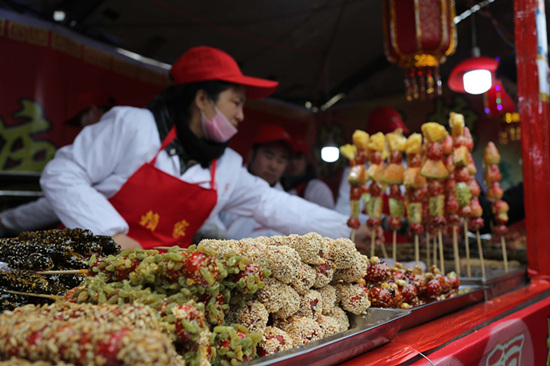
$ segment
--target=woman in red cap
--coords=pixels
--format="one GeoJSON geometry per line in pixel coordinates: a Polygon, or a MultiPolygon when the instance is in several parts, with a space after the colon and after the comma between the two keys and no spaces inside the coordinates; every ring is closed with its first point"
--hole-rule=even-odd
{"type": "Polygon", "coordinates": [[[260,98],[271,95],[278,83],[243,75],[234,59],[223,51],[213,48],[202,46],[190,49],[173,66],[170,73],[176,83],[162,91],[147,108],[115,107],[106,114],[100,123],[88,127],[79,134],[73,144],[59,150],[42,174],[41,185],[55,212],[65,226],[87,228],[100,235],[110,235],[124,248],[140,247],[149,248],[161,245],[179,245],[185,247],[192,243],[193,236],[209,218],[215,218],[222,209],[241,215],[255,218],[258,222],[282,232],[302,234],[312,231],[331,237],[349,237],[351,231],[346,225],[347,217],[270,188],[266,182],[248,173],[242,166],[242,157],[227,147],[228,140],[237,132],[239,123],[244,119],[243,106],[246,98],[260,98]]]}
{"type": "MultiPolygon", "coordinates": [[[[267,182],[272,188],[283,192],[284,190],[280,182],[279,182],[288,164],[292,150],[292,141],[288,132],[278,125],[274,124],[264,124],[259,129],[255,135],[250,153],[248,158],[247,169],[251,174],[260,178],[267,182]]],[[[221,220],[226,229],[228,239],[238,239],[253,237],[264,236],[283,235],[283,233],[272,229],[250,217],[245,217],[226,211],[222,211],[220,215],[221,220]]]]}

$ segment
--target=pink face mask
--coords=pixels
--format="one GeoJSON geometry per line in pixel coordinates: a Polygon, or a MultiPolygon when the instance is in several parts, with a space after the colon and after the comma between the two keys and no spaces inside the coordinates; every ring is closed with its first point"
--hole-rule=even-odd
{"type": "Polygon", "coordinates": [[[217,142],[226,142],[238,132],[237,128],[221,113],[215,105],[214,106],[216,113],[212,120],[208,120],[205,115],[203,111],[201,111],[201,118],[203,130],[206,139],[217,142]]]}

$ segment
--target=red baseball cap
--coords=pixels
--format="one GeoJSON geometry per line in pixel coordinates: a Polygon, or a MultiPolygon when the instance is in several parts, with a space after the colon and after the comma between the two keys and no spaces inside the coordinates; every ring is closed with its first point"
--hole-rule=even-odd
{"type": "Polygon", "coordinates": [[[258,99],[266,97],[273,93],[278,86],[278,82],[264,79],[247,76],[243,75],[237,63],[230,55],[225,52],[215,48],[204,46],[199,46],[190,49],[181,56],[172,66],[170,73],[176,84],[183,84],[204,81],[218,80],[246,86],[246,98],[253,99],[258,99]]]}
{"type": "Polygon", "coordinates": [[[264,144],[280,141],[286,144],[291,151],[292,149],[292,140],[290,135],[283,128],[278,125],[272,124],[265,124],[260,127],[255,136],[253,143],[253,145],[264,144]]]}
{"type": "Polygon", "coordinates": [[[293,134],[292,137],[292,143],[293,151],[294,153],[298,153],[307,154],[308,148],[308,146],[304,137],[300,135],[293,134]]]}
{"type": "Polygon", "coordinates": [[[109,96],[105,93],[101,92],[99,88],[94,88],[81,93],[78,97],[72,107],[71,113],[71,117],[64,122],[67,124],[76,126],[80,126],[80,117],[83,112],[87,110],[93,106],[108,108],[113,107],[116,103],[114,98],[109,96]]]}
{"type": "Polygon", "coordinates": [[[378,132],[381,132],[385,134],[393,132],[397,129],[401,129],[404,134],[409,134],[410,130],[406,126],[403,121],[401,116],[397,110],[388,106],[381,106],[376,108],[370,113],[367,124],[366,128],[366,132],[370,134],[374,134],[378,132]]]}

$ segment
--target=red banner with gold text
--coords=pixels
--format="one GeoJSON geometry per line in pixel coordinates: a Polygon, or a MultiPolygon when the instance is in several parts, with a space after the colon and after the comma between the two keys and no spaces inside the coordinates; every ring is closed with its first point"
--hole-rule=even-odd
{"type": "Polygon", "coordinates": [[[2,53],[0,60],[0,171],[40,171],[53,156],[57,148],[70,143],[81,129],[64,123],[79,111],[79,97],[95,91],[119,105],[144,106],[150,102],[154,96],[168,84],[167,69],[161,65],[153,65],[135,60],[118,53],[115,48],[106,46],[81,36],[64,27],[24,17],[10,12],[0,11],[0,49],[2,53]]]}

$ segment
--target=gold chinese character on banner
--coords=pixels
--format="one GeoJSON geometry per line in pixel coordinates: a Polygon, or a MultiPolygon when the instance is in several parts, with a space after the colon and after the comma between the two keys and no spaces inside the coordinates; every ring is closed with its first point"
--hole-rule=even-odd
{"type": "Polygon", "coordinates": [[[189,224],[186,220],[182,220],[178,222],[174,225],[173,236],[173,238],[177,238],[181,236],[182,237],[186,235],[185,231],[189,225],[189,224]]]}
{"type": "Polygon", "coordinates": [[[160,218],[158,213],[154,213],[154,212],[150,210],[145,215],[141,216],[141,218],[140,225],[146,228],[146,229],[150,229],[151,231],[155,231],[156,227],[158,226],[159,220],[160,218]]]}

